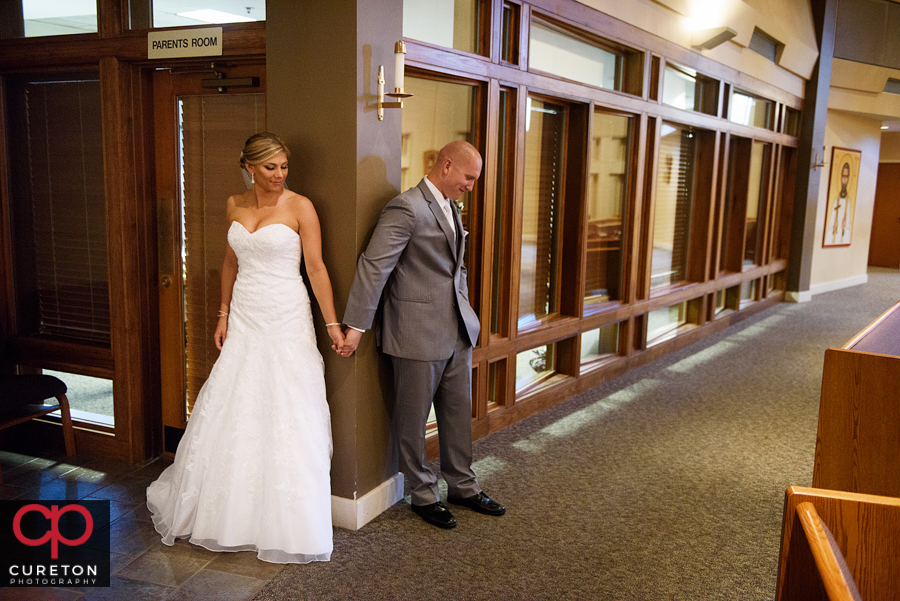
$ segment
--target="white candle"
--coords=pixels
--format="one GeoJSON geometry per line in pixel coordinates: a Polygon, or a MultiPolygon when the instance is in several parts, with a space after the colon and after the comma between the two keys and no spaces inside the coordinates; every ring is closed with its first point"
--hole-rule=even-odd
{"type": "Polygon", "coordinates": [[[404,88],[405,50],[405,45],[401,40],[395,44],[395,93],[402,93],[404,88]]]}

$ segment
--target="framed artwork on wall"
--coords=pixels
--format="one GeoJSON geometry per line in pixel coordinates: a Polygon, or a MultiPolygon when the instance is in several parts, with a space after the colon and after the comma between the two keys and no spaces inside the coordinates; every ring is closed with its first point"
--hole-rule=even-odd
{"type": "Polygon", "coordinates": [[[833,147],[830,168],[823,247],[832,247],[849,246],[851,242],[856,196],[860,171],[861,151],[837,147],[833,147]]]}

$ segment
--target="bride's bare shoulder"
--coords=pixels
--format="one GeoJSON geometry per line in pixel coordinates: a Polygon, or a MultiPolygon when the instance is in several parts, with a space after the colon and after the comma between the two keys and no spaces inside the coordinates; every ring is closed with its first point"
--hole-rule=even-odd
{"type": "Polygon", "coordinates": [[[313,205],[309,198],[301,194],[289,191],[286,190],[284,200],[286,204],[294,214],[300,214],[313,208],[313,205]]]}
{"type": "Polygon", "coordinates": [[[250,190],[235,194],[229,197],[227,201],[227,206],[241,208],[249,205],[253,203],[252,195],[250,190]]]}
{"type": "Polygon", "coordinates": [[[248,192],[235,194],[229,197],[226,202],[226,215],[229,221],[234,220],[236,211],[251,206],[251,202],[248,198],[248,192]]]}

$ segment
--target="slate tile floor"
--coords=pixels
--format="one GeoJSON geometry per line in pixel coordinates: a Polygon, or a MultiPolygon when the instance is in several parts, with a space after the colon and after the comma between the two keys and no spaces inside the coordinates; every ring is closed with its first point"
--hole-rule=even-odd
{"type": "Polygon", "coordinates": [[[234,601],[250,599],[270,580],[282,570],[284,566],[258,561],[254,553],[214,553],[180,540],[172,547],[161,544],[145,504],[145,489],[171,461],[162,457],[136,465],[78,455],[70,458],[61,453],[38,456],[9,451],[0,451],[1,484],[0,499],[88,499],[110,500],[110,536],[112,580],[110,588],[36,588],[10,587],[0,588],[0,601],[61,600],[107,600],[123,601],[180,600],[211,600],[234,601]]]}

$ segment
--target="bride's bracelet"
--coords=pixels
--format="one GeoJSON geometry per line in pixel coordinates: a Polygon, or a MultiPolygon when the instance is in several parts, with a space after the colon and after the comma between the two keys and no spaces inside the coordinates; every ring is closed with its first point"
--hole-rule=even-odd
{"type": "Polygon", "coordinates": [[[340,322],[333,322],[331,323],[325,323],[326,327],[336,326],[340,326],[341,325],[340,322]]]}
{"type": "Polygon", "coordinates": [[[221,311],[218,312],[218,317],[226,317],[230,314],[228,312],[219,310],[221,311]]]}

